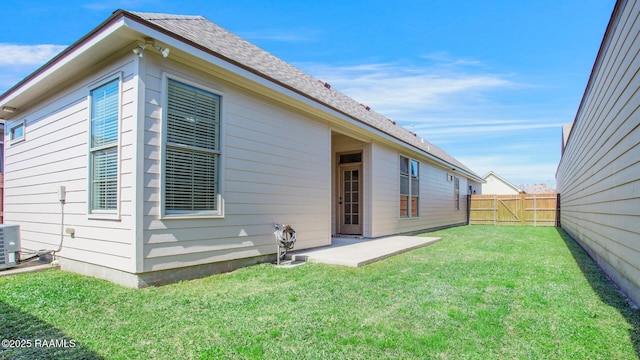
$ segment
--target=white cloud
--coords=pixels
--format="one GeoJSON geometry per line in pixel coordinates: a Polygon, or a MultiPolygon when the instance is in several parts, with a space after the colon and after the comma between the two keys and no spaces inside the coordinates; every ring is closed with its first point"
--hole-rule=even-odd
{"type": "Polygon", "coordinates": [[[12,86],[44,64],[67,47],[64,45],[45,44],[31,45],[23,45],[0,43],[0,94],[7,90],[12,86]]]}
{"type": "Polygon", "coordinates": [[[406,66],[390,63],[377,63],[352,66],[330,66],[322,64],[303,63],[298,65],[309,73],[330,83],[333,87],[355,99],[368,105],[374,110],[386,116],[399,120],[421,121],[425,115],[434,111],[451,109],[464,100],[470,102],[482,102],[484,93],[492,90],[509,88],[515,85],[504,76],[498,74],[482,73],[470,73],[451,69],[444,71],[440,66],[406,66]]]}
{"type": "Polygon", "coordinates": [[[415,131],[427,134],[430,140],[437,142],[437,139],[450,139],[454,138],[459,140],[461,137],[480,136],[490,135],[494,137],[503,136],[517,132],[522,132],[540,129],[560,129],[563,122],[557,122],[534,120],[515,121],[502,120],[498,121],[462,122],[455,120],[450,121],[443,119],[437,125],[423,124],[414,125],[415,131]]]}
{"type": "Polygon", "coordinates": [[[63,45],[44,44],[34,45],[18,45],[14,44],[0,43],[0,66],[28,66],[37,65],[39,66],[45,63],[64,49],[67,47],[63,45]]]}

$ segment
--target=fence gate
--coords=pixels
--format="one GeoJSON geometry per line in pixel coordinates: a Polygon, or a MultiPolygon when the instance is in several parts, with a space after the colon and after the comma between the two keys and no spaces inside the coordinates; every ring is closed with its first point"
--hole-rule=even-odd
{"type": "Polygon", "coordinates": [[[471,199],[469,224],[514,225],[545,226],[556,226],[557,195],[553,193],[551,194],[528,194],[506,195],[472,195],[471,199]]]}

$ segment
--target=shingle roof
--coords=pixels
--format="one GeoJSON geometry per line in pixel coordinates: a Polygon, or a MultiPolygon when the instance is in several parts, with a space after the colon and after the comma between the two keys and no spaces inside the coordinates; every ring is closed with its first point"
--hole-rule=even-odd
{"type": "Polygon", "coordinates": [[[366,108],[355,100],[332,88],[328,88],[324,83],[295,67],[215,24],[201,16],[193,16],[135,12],[127,12],[182,38],[194,43],[231,61],[251,69],[256,73],[279,84],[287,87],[313,100],[340,112],[356,120],[368,125],[431,155],[467,173],[472,177],[481,178],[459,161],[438,147],[421,138],[382,115],[366,108]]]}

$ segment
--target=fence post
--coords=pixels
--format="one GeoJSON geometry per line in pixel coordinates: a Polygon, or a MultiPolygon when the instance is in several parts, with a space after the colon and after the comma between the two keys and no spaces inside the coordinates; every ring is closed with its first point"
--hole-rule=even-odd
{"type": "Polygon", "coordinates": [[[470,194],[468,195],[467,196],[467,225],[471,225],[471,194],[470,194]]]}
{"type": "Polygon", "coordinates": [[[562,194],[558,193],[556,195],[556,227],[561,227],[561,220],[560,216],[561,208],[561,195],[562,194]]]}
{"type": "Polygon", "coordinates": [[[493,208],[494,216],[494,226],[498,225],[497,224],[497,195],[494,195],[494,204],[493,208]]]}

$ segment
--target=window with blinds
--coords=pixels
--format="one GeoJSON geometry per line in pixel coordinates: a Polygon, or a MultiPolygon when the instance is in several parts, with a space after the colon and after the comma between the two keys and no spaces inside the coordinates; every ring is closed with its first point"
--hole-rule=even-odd
{"type": "Polygon", "coordinates": [[[117,183],[118,161],[118,134],[119,112],[119,78],[90,91],[90,98],[91,136],[90,143],[91,170],[90,174],[91,178],[90,202],[92,211],[111,211],[117,209],[117,183]]]}
{"type": "Polygon", "coordinates": [[[193,214],[219,212],[218,205],[218,181],[220,122],[220,96],[174,80],[168,80],[168,86],[166,130],[164,182],[165,214],[193,214]]]}
{"type": "Polygon", "coordinates": [[[415,217],[419,216],[419,162],[415,160],[402,156],[400,158],[400,217],[415,217]]]}
{"type": "Polygon", "coordinates": [[[454,177],[454,199],[455,209],[458,210],[460,209],[460,185],[459,179],[458,177],[454,177]]]}

